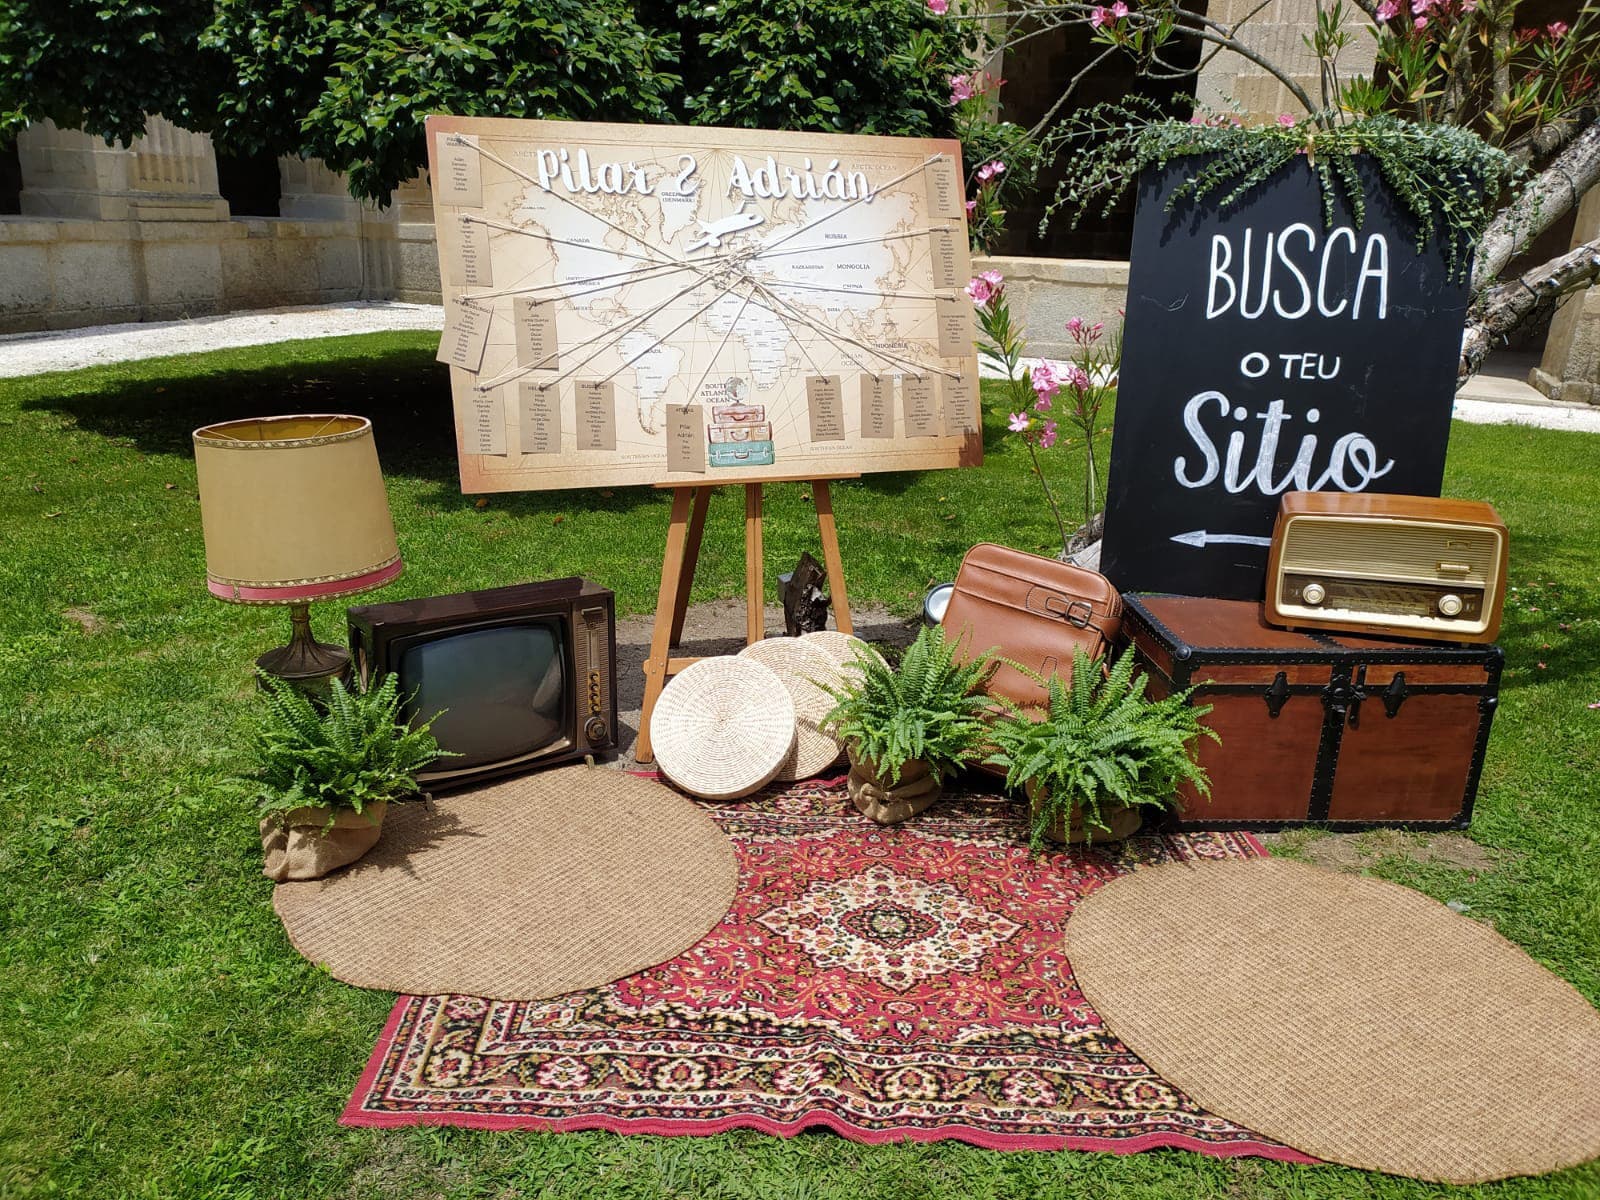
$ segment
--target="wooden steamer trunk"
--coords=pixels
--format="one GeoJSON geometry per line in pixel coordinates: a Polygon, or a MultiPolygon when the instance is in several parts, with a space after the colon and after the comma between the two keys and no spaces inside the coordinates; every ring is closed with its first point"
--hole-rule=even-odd
{"type": "Polygon", "coordinates": [[[1196,684],[1195,702],[1214,706],[1205,723],[1219,732],[1221,744],[1202,738],[1200,760],[1211,776],[1211,800],[1184,793],[1175,822],[1182,829],[1276,828],[1312,824],[1347,830],[1371,827],[1463,828],[1468,825],[1497,698],[1503,655],[1498,646],[1427,643],[1322,631],[1298,632],[1267,626],[1257,603],[1150,594],[1125,596],[1124,627],[1150,677],[1150,695],[1158,696],[1196,684]]]}

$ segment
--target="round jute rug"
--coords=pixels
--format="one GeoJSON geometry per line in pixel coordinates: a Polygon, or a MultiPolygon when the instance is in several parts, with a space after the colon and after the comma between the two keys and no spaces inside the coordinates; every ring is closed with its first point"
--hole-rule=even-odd
{"type": "Polygon", "coordinates": [[[278,884],[273,903],[296,949],[346,983],[412,994],[456,993],[498,999],[531,1000],[596,987],[673,958],[699,940],[724,916],[735,896],[738,873],[733,846],[704,811],[668,787],[607,768],[574,765],[420,803],[390,804],[379,844],[360,861],[321,880],[278,884]]]}
{"type": "Polygon", "coordinates": [[[1464,1184],[1550,1171],[1600,1156],[1600,1016],[1580,994],[1489,928],[1405,887],[1281,860],[1166,864],[1115,879],[1079,902],[1066,930],[1066,952],[1081,990],[1112,1032],[1156,1071],[1206,1109],[1321,1159],[1428,1180],[1464,1184]]]}

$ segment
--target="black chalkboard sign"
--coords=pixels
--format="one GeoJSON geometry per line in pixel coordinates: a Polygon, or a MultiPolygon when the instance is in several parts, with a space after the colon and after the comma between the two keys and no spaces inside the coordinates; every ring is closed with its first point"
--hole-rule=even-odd
{"type": "Polygon", "coordinates": [[[1324,222],[1322,193],[1310,165],[1298,161],[1223,210],[1215,197],[1166,207],[1171,191],[1198,168],[1194,158],[1147,171],[1140,182],[1131,258],[1123,360],[1112,443],[1101,570],[1123,589],[1260,600],[1278,496],[1288,490],[1337,490],[1439,495],[1468,293],[1465,278],[1451,281],[1442,244],[1417,252],[1415,226],[1368,162],[1357,166],[1366,187],[1365,219],[1359,226],[1344,203],[1336,203],[1331,227],[1324,222]]]}

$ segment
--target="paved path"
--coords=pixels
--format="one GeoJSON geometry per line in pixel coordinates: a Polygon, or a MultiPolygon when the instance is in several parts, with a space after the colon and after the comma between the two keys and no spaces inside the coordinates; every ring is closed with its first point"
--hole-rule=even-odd
{"type": "MultiPolygon", "coordinates": [[[[43,333],[0,336],[0,379],[170,355],[295,340],[394,330],[441,330],[443,321],[442,308],[436,305],[358,302],[354,303],[252,311],[181,321],[122,324],[43,333]]],[[[1523,424],[1565,430],[1600,432],[1600,407],[1552,403],[1516,377],[1526,370],[1520,362],[1509,364],[1503,374],[1493,374],[1495,363],[1491,360],[1490,371],[1470,382],[1456,400],[1455,417],[1473,423],[1523,424]]]]}

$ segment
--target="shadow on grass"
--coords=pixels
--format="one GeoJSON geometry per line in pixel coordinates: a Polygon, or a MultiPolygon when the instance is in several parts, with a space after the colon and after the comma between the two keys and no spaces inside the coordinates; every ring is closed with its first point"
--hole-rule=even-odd
{"type": "Polygon", "coordinates": [[[444,482],[457,479],[448,371],[424,349],[401,350],[247,369],[198,370],[191,364],[173,364],[169,373],[136,373],[131,377],[96,378],[77,388],[23,401],[23,409],[55,412],[72,418],[81,429],[130,444],[147,454],[192,455],[191,431],[201,426],[227,420],[308,412],[348,412],[371,419],[384,470],[444,482]]]}

